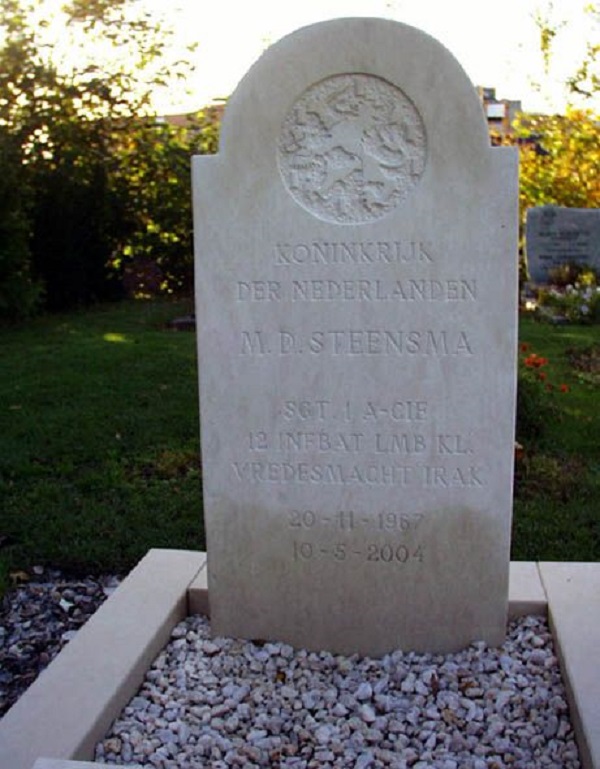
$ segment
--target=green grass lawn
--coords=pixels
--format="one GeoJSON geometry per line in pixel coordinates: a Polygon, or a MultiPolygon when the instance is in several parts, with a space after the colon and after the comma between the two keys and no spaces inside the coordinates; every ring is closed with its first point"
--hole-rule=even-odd
{"type": "MultiPolygon", "coordinates": [[[[106,306],[62,316],[48,316],[20,326],[0,329],[0,503],[0,586],[10,584],[9,574],[39,564],[57,566],[69,572],[127,572],[150,547],[204,548],[199,454],[195,335],[167,330],[166,321],[191,311],[191,303],[133,302],[106,306]]],[[[524,444],[524,455],[517,465],[513,547],[513,559],[600,560],[600,392],[597,374],[574,371],[566,350],[600,344],[600,327],[558,327],[521,320],[521,340],[549,359],[548,374],[554,382],[569,384],[570,392],[553,395],[558,407],[542,436],[524,444]]]]}
{"type": "Polygon", "coordinates": [[[516,488],[514,509],[512,558],[516,560],[600,561],[600,364],[600,326],[554,326],[521,317],[520,326],[520,341],[530,345],[529,350],[548,358],[548,379],[555,385],[567,384],[569,392],[555,391],[551,396],[557,411],[548,420],[546,432],[538,438],[524,443],[524,456],[516,465],[516,488]],[[589,355],[592,348],[596,349],[596,357],[589,355]]]}
{"type": "Polygon", "coordinates": [[[199,453],[195,334],[169,331],[165,322],[191,310],[191,304],[137,302],[108,306],[70,315],[45,317],[18,328],[0,330],[0,433],[2,437],[0,460],[0,566],[5,572],[44,563],[75,572],[127,572],[150,547],[203,548],[203,536],[199,453]]]}

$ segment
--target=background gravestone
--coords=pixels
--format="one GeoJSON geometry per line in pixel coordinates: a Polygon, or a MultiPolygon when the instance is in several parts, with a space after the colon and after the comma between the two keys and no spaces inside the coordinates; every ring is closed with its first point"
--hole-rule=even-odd
{"type": "Polygon", "coordinates": [[[501,643],[506,621],[513,464],[517,277],[517,162],[514,148],[491,148],[477,93],[453,57],[437,41],[406,25],[375,19],[345,19],[304,28],[273,46],[252,68],[226,106],[218,156],[194,158],[196,267],[204,493],[212,628],[216,634],[282,640],[307,648],[378,655],[394,648],[448,651],[478,639],[501,643]]]}
{"type": "Polygon", "coordinates": [[[526,227],[526,243],[528,270],[532,281],[541,284],[551,282],[551,270],[568,263],[575,263],[600,269],[600,209],[582,209],[551,206],[530,208],[527,212],[526,227]]]}

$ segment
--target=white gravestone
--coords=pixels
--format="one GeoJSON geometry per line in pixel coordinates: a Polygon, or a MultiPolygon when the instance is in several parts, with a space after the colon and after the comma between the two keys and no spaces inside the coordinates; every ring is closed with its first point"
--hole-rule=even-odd
{"type": "Polygon", "coordinates": [[[393,648],[449,652],[479,638],[498,645],[505,634],[512,492],[517,282],[517,162],[514,148],[491,148],[477,94],[457,62],[438,42],[410,26],[376,19],[343,19],[303,28],[270,48],[243,79],[226,107],[218,156],[194,158],[194,204],[204,500],[212,628],[215,634],[284,641],[307,649],[380,655],[393,648]]]}

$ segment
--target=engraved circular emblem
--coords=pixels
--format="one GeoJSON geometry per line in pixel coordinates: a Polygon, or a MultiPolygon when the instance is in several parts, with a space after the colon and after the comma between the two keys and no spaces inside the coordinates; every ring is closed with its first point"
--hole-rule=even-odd
{"type": "Polygon", "coordinates": [[[375,221],[393,210],[417,185],[423,173],[426,157],[426,136],[422,119],[412,102],[398,87],[381,78],[367,74],[353,73],[332,76],[310,87],[300,96],[284,120],[278,144],[279,168],[286,187],[295,200],[308,211],[322,220],[343,224],[357,224],[375,221]]]}

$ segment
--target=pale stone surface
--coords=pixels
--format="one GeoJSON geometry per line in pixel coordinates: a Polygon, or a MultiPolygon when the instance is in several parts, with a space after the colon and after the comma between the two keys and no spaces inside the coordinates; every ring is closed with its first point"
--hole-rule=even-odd
{"type": "Polygon", "coordinates": [[[94,762],[86,762],[63,760],[44,758],[39,758],[33,766],[33,769],[96,769],[104,765],[94,762]]]}
{"type": "MultiPolygon", "coordinates": [[[[509,573],[509,619],[530,615],[547,615],[547,598],[541,580],[536,562],[511,562],[509,573]]],[[[210,610],[207,579],[207,569],[203,567],[189,587],[188,592],[188,609],[190,614],[199,614],[210,616],[210,610]]]]}
{"type": "Polygon", "coordinates": [[[188,589],[188,614],[200,614],[210,616],[210,611],[207,578],[206,561],[202,568],[198,573],[188,589]]]}
{"type": "Polygon", "coordinates": [[[279,167],[285,186],[298,203],[317,217],[333,223],[359,224],[380,219],[395,208],[419,182],[425,167],[427,143],[423,123],[417,110],[400,89],[381,78],[362,73],[333,75],[313,85],[299,97],[286,116],[279,135],[278,150],[279,167]]]}
{"type": "Polygon", "coordinates": [[[526,230],[526,244],[528,268],[532,282],[541,284],[550,282],[550,270],[569,262],[584,264],[600,269],[600,209],[581,209],[552,206],[530,208],[527,213],[526,230]]]}
{"type": "Polygon", "coordinates": [[[242,82],[226,107],[218,156],[194,158],[194,180],[203,472],[212,625],[220,634],[288,641],[295,646],[379,655],[393,648],[453,651],[478,638],[496,645],[504,638],[507,609],[512,480],[516,329],[517,172],[515,148],[491,148],[476,91],[452,56],[437,41],[405,25],[374,19],[328,21],[299,31],[268,50],[242,82]]]}
{"type": "Polygon", "coordinates": [[[600,563],[575,563],[541,562],[539,568],[544,588],[548,598],[550,621],[570,701],[571,715],[577,733],[580,755],[585,769],[594,769],[600,766],[600,613],[598,604],[600,595],[600,563]]]}
{"type": "Polygon", "coordinates": [[[166,642],[174,625],[187,615],[187,588],[206,561],[203,553],[168,550],[151,550],[132,572],[0,721],[0,768],[29,769],[40,756],[56,759],[87,759],[92,757],[95,744],[106,732],[112,721],[135,692],[151,662],[166,642]]]}
{"type": "Polygon", "coordinates": [[[536,562],[511,562],[509,577],[509,617],[513,618],[530,615],[547,615],[547,599],[536,562]]]}

